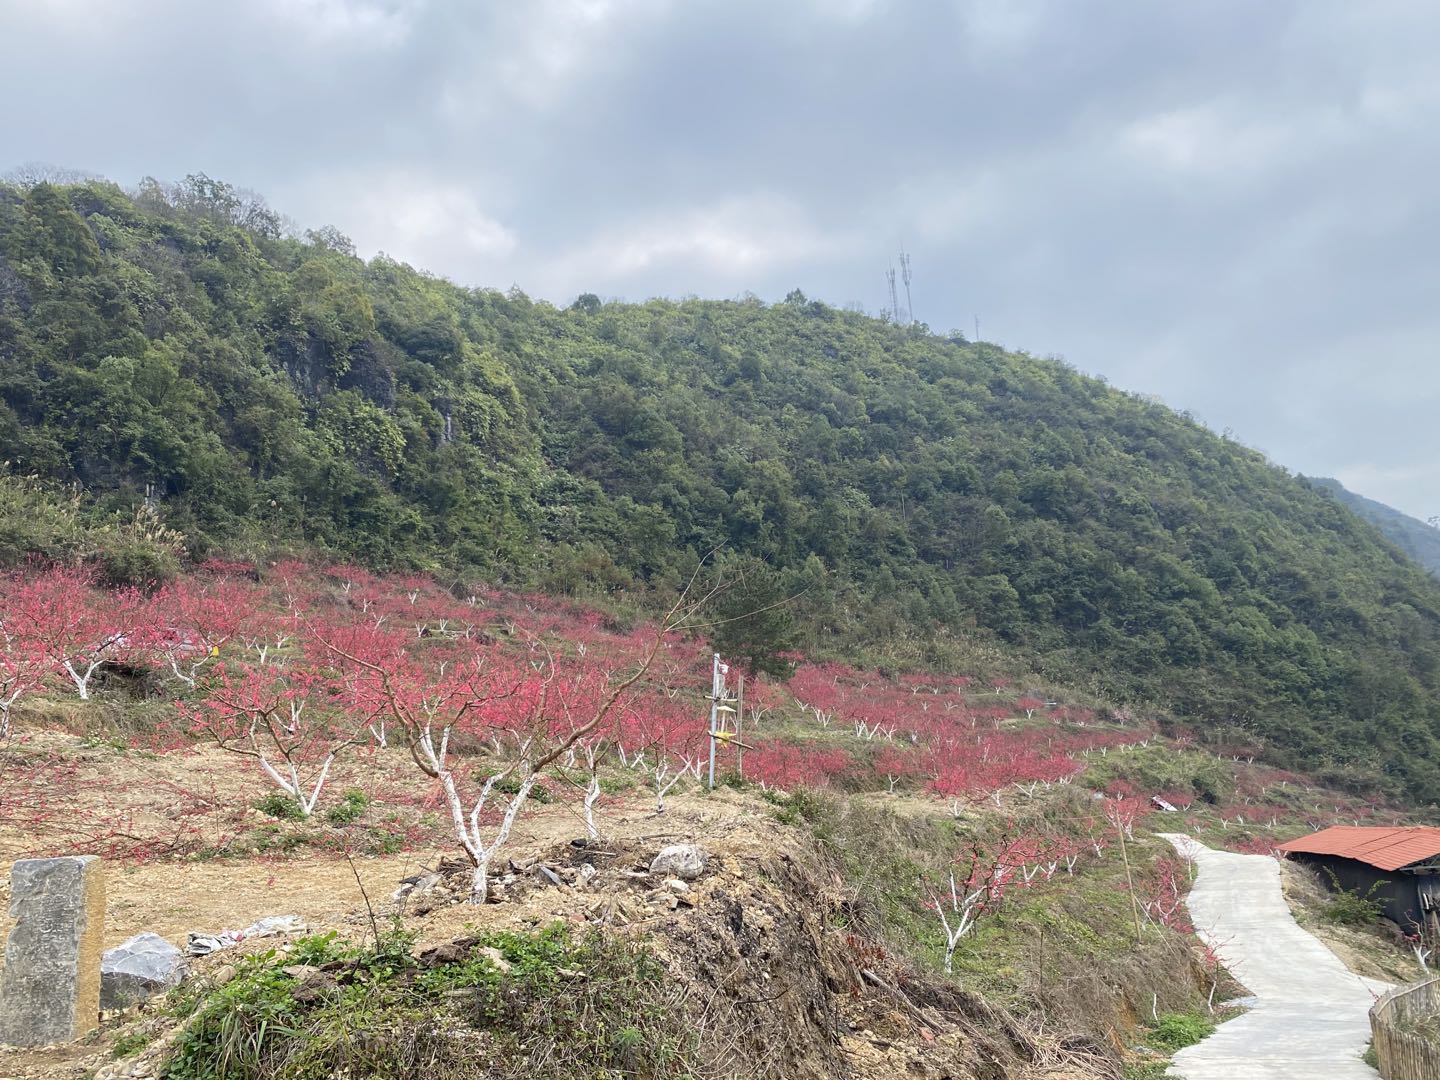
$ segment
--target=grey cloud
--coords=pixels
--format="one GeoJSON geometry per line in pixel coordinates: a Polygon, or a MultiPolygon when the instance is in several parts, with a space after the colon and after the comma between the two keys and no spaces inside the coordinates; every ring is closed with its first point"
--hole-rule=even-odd
{"type": "Polygon", "coordinates": [[[914,254],[916,314],[937,329],[968,328],[978,312],[984,337],[1049,354],[1195,413],[1299,471],[1331,474],[1420,517],[1440,512],[1440,378],[1433,369],[1439,229],[1428,180],[1437,167],[1440,13],[1418,0],[1301,0],[1132,3],[1128,0],[800,1],[542,0],[527,5],[406,0],[271,0],[241,4],[0,0],[0,145],[11,164],[38,159],[98,171],[124,182],[201,170],[256,189],[304,224],[336,223],[358,242],[466,283],[520,287],[562,303],[584,290],[611,296],[781,294],[795,286],[836,303],[883,304],[883,272],[902,239],[914,254]]]}

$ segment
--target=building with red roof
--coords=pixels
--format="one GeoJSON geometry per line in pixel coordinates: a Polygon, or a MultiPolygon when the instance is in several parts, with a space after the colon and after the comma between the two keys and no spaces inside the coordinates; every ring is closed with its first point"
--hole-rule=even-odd
{"type": "Polygon", "coordinates": [[[1277,846],[1286,856],[1319,869],[1329,884],[1384,902],[1385,914],[1411,933],[1440,912],[1440,827],[1368,827],[1334,826],[1277,846]]]}

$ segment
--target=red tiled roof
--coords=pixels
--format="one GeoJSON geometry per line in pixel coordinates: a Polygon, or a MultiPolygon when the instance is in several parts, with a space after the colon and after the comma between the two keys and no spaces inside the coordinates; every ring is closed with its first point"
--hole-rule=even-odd
{"type": "Polygon", "coordinates": [[[1411,864],[1440,856],[1440,827],[1366,827],[1334,826],[1277,846],[1279,851],[1333,855],[1360,861],[1385,870],[1396,870],[1411,864]]]}

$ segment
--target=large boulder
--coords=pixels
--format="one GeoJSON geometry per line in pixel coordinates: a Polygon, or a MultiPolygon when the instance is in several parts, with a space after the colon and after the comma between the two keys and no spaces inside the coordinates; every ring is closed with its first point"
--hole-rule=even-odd
{"type": "Polygon", "coordinates": [[[650,873],[668,875],[685,880],[692,880],[702,876],[709,861],[709,855],[703,848],[694,844],[677,844],[664,847],[650,863],[650,873]]]}
{"type": "Polygon", "coordinates": [[[188,964],[182,951],[163,937],[150,932],[142,932],[103,954],[101,962],[101,1009],[123,1008],[178,985],[188,971],[188,964]]]}

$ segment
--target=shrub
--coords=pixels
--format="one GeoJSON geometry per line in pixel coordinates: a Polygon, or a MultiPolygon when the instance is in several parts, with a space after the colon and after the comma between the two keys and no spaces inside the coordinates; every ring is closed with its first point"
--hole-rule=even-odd
{"type": "Polygon", "coordinates": [[[1347,890],[1342,888],[1334,871],[1326,869],[1335,893],[1321,910],[1322,917],[1335,924],[1354,927],[1366,927],[1376,922],[1382,915],[1386,901],[1374,897],[1375,892],[1388,882],[1377,880],[1362,897],[1358,889],[1347,890]]]}
{"type": "Polygon", "coordinates": [[[370,798],[365,792],[352,788],[344,793],[339,803],[329,809],[326,814],[326,819],[333,825],[340,826],[352,824],[362,816],[370,805],[370,798]]]}
{"type": "Polygon", "coordinates": [[[254,804],[255,808],[276,819],[287,821],[298,821],[303,820],[304,814],[298,802],[292,797],[277,791],[269,793],[254,804]]]}

